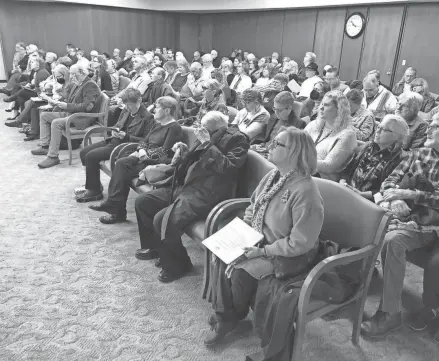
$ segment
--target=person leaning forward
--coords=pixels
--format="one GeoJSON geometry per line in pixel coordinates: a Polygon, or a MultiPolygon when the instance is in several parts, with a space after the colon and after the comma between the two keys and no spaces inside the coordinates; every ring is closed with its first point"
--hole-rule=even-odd
{"type": "Polygon", "coordinates": [[[205,218],[213,207],[220,202],[233,196],[233,186],[239,169],[245,164],[250,144],[248,137],[237,129],[228,128],[228,123],[226,117],[218,111],[211,111],[204,116],[201,121],[201,127],[196,130],[197,141],[190,150],[184,143],[178,143],[174,147],[175,155],[172,163],[176,166],[172,187],[160,188],[138,196],[135,203],[135,207],[138,223],[141,247],[136,253],[136,258],[148,260],[160,257],[160,263],[162,270],[158,277],[161,282],[171,282],[183,276],[192,269],[192,264],[187,252],[181,241],[181,237],[185,228],[195,221],[205,218]]]}

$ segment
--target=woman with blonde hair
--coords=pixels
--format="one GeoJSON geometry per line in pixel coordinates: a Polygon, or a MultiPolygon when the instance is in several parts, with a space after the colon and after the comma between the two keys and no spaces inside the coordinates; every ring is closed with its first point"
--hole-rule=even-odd
{"type": "Polygon", "coordinates": [[[254,191],[244,215],[243,221],[265,236],[263,240],[257,247],[245,248],[245,258],[228,266],[215,257],[211,267],[212,306],[215,312],[208,321],[212,329],[204,341],[207,347],[218,343],[230,332],[237,327],[239,321],[245,319],[252,304],[255,330],[260,338],[267,321],[265,315],[269,314],[272,308],[278,307],[278,295],[295,275],[291,273],[280,276],[278,272],[281,264],[286,268],[294,264],[292,271],[299,274],[307,269],[317,254],[318,240],[323,222],[323,203],[320,193],[312,176],[317,167],[317,152],[313,141],[307,133],[292,126],[280,132],[270,145],[268,158],[276,167],[265,176],[254,191]]]}
{"type": "Polygon", "coordinates": [[[423,96],[423,102],[419,110],[420,111],[426,113],[430,112],[436,105],[435,103],[435,99],[430,95],[429,88],[427,81],[423,78],[415,78],[410,84],[411,91],[419,94],[423,96]]]}
{"type": "Polygon", "coordinates": [[[316,120],[308,124],[305,129],[312,138],[315,143],[317,151],[317,170],[321,178],[337,181],[340,179],[341,173],[351,159],[357,144],[356,133],[351,125],[351,121],[349,101],[343,93],[339,91],[330,91],[324,97],[321,103],[316,120]]]}
{"type": "Polygon", "coordinates": [[[388,114],[383,119],[377,128],[373,140],[366,143],[359,148],[343,174],[340,183],[346,186],[366,198],[373,200],[373,196],[380,191],[381,184],[393,171],[403,158],[402,146],[408,134],[409,129],[407,123],[402,117],[392,114],[388,114]]]}

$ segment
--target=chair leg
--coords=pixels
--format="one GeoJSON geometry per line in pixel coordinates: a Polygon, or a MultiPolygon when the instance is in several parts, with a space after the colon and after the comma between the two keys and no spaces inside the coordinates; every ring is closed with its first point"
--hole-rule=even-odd
{"type": "Polygon", "coordinates": [[[209,251],[206,247],[203,254],[205,254],[203,279],[202,294],[202,298],[205,299],[207,298],[210,280],[210,260],[209,251]]]}
{"type": "Polygon", "coordinates": [[[73,164],[72,163],[72,146],[70,137],[68,137],[67,140],[68,147],[69,153],[69,165],[73,164]]]}
{"type": "Polygon", "coordinates": [[[306,322],[301,315],[298,315],[297,319],[296,319],[294,340],[293,347],[292,357],[291,361],[303,361],[302,355],[302,351],[304,339],[305,334],[306,322]]]}
{"type": "Polygon", "coordinates": [[[355,307],[355,312],[353,322],[352,338],[352,343],[356,346],[358,345],[359,341],[361,325],[364,311],[364,307],[367,294],[367,291],[363,290],[363,292],[361,298],[356,302],[355,307]]]}

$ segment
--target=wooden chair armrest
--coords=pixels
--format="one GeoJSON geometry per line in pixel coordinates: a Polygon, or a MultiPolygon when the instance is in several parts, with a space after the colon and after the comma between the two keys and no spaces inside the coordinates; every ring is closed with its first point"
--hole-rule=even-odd
{"type": "Polygon", "coordinates": [[[120,158],[119,155],[126,156],[136,151],[137,149],[138,143],[125,143],[118,145],[112,152],[110,156],[110,170],[112,171],[114,168],[115,162],[120,158]]]}
{"type": "Polygon", "coordinates": [[[94,118],[98,118],[106,115],[106,113],[74,113],[67,118],[66,125],[66,133],[70,135],[70,131],[71,123],[74,119],[81,117],[94,118]]]}
{"type": "Polygon", "coordinates": [[[90,139],[92,134],[99,133],[105,133],[106,131],[110,131],[114,129],[110,127],[100,126],[101,127],[96,127],[89,129],[86,133],[84,137],[84,147],[89,145],[91,144],[91,140],[90,139]]]}
{"type": "Polygon", "coordinates": [[[226,200],[218,204],[216,208],[217,210],[213,215],[213,217],[209,218],[210,214],[209,214],[207,221],[210,227],[206,227],[206,238],[218,231],[219,226],[224,219],[228,217],[232,214],[244,209],[250,204],[250,198],[238,198],[226,200]]]}
{"type": "Polygon", "coordinates": [[[298,309],[302,311],[306,315],[306,311],[307,307],[310,303],[310,298],[315,284],[322,275],[338,266],[346,265],[357,261],[364,260],[376,253],[377,253],[377,245],[369,245],[356,251],[335,255],[327,258],[318,263],[307,276],[302,287],[299,298],[298,309]]]}

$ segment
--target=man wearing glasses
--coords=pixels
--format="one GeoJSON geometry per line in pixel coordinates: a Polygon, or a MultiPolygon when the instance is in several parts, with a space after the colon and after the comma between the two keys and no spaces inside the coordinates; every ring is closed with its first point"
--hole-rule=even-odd
{"type": "Polygon", "coordinates": [[[374,115],[376,120],[380,122],[383,117],[387,114],[393,113],[396,109],[397,101],[396,97],[389,91],[380,84],[375,74],[370,74],[365,77],[363,81],[363,85],[364,97],[362,103],[366,109],[370,110],[374,115]]]}
{"type": "MultiPolygon", "coordinates": [[[[381,186],[382,199],[376,202],[391,211],[396,218],[392,221],[385,237],[382,251],[383,277],[383,293],[378,311],[370,320],[363,322],[361,331],[364,336],[371,337],[383,336],[392,331],[402,327],[400,300],[404,282],[406,263],[406,252],[438,243],[439,218],[439,116],[435,116],[432,122],[427,128],[427,139],[424,147],[414,151],[399,164],[381,186]]],[[[412,329],[420,331],[425,329],[438,315],[439,297],[437,275],[433,273],[431,268],[427,268],[424,275],[424,291],[423,298],[424,308],[415,314],[409,324],[412,329]]],[[[439,340],[438,331],[434,337],[439,340]]],[[[436,257],[434,250],[431,257],[436,257]]]]}

